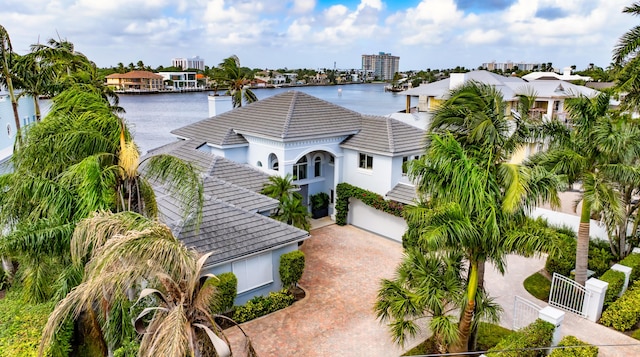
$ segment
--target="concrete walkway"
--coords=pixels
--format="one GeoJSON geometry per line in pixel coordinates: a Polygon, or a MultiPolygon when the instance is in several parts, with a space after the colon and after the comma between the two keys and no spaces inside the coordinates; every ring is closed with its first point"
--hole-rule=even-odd
{"type": "MultiPolygon", "coordinates": [[[[543,301],[538,300],[525,290],[522,283],[529,276],[542,269],[545,263],[545,258],[526,258],[519,256],[513,255],[508,257],[507,270],[503,277],[495,268],[488,269],[485,273],[485,286],[490,294],[505,309],[501,319],[501,326],[508,328],[513,328],[514,300],[516,295],[535,303],[542,308],[548,305],[543,301]]],[[[640,342],[619,332],[590,321],[571,313],[567,312],[561,330],[561,336],[572,335],[586,342],[596,345],[636,345],[632,346],[599,347],[599,356],[612,357],[640,356],[640,342]]]]}

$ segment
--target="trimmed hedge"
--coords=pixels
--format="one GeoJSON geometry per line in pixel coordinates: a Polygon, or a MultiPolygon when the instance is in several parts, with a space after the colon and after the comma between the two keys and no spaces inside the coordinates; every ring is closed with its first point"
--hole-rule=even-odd
{"type": "Polygon", "coordinates": [[[282,282],[284,288],[291,288],[295,286],[301,278],[304,271],[305,263],[305,256],[303,252],[298,250],[296,250],[285,254],[281,255],[280,260],[279,270],[280,278],[282,282]]]}
{"type": "Polygon", "coordinates": [[[242,323],[268,314],[292,305],[295,300],[294,296],[290,294],[285,290],[278,292],[271,292],[268,297],[261,296],[257,296],[248,301],[245,305],[236,307],[234,312],[233,319],[238,323],[242,323]]]}
{"type": "Polygon", "coordinates": [[[636,281],[630,289],[625,292],[622,296],[610,305],[608,309],[603,312],[599,322],[605,326],[612,327],[619,331],[627,331],[636,325],[640,319],[640,281],[636,281]]]}
{"type": "Polygon", "coordinates": [[[398,217],[402,217],[402,213],[404,208],[404,204],[390,200],[386,200],[379,194],[345,183],[339,183],[336,188],[336,192],[337,196],[335,205],[336,215],[336,224],[341,225],[346,225],[349,206],[349,198],[353,197],[359,199],[365,204],[376,209],[393,215],[398,217]]]}
{"type": "Polygon", "coordinates": [[[546,356],[546,350],[531,350],[523,351],[523,349],[532,348],[548,347],[551,345],[553,334],[555,328],[554,324],[538,319],[536,321],[520,330],[509,335],[488,351],[486,355],[489,357],[539,357],[546,356]]]}
{"type": "Polygon", "coordinates": [[[554,349],[549,356],[552,357],[597,357],[599,351],[598,347],[590,345],[580,340],[573,336],[565,336],[559,341],[558,345],[559,347],[566,346],[584,346],[586,347],[566,348],[562,348],[554,349]]]}
{"type": "MultiPolygon", "coordinates": [[[[575,267],[575,258],[577,241],[574,234],[567,234],[566,229],[558,229],[559,233],[562,233],[563,237],[558,244],[559,248],[557,254],[549,255],[545,264],[545,268],[551,276],[555,272],[566,277],[570,276],[571,272],[575,267]]],[[[607,242],[599,240],[591,240],[589,244],[589,252],[588,269],[594,271],[597,276],[604,274],[611,266],[615,258],[611,253],[607,242]]]]}
{"type": "Polygon", "coordinates": [[[237,295],[237,277],[231,272],[226,272],[221,274],[217,275],[217,279],[211,279],[212,283],[217,287],[217,298],[212,301],[211,310],[212,313],[221,314],[232,310],[233,308],[235,299],[237,295]]]}
{"type": "Polygon", "coordinates": [[[630,277],[630,283],[635,282],[635,281],[640,279],[640,254],[630,254],[619,262],[619,264],[632,268],[632,271],[630,277]]]}
{"type": "Polygon", "coordinates": [[[598,279],[609,283],[608,289],[605,294],[604,303],[604,307],[608,307],[616,300],[624,285],[625,279],[625,274],[622,272],[609,269],[598,279]]]}

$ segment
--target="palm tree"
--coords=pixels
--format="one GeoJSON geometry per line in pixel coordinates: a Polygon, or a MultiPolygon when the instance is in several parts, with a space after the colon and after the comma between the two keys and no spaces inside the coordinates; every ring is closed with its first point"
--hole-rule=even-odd
{"type": "MultiPolygon", "coordinates": [[[[416,183],[417,189],[425,203],[405,210],[407,225],[416,231],[407,233],[416,237],[421,248],[430,251],[462,250],[469,265],[469,274],[466,292],[467,302],[459,323],[460,341],[451,348],[453,352],[467,351],[469,336],[473,324],[478,288],[482,289],[484,261],[492,262],[500,271],[504,272],[506,255],[515,252],[527,254],[548,249],[549,240],[519,231],[518,226],[526,222],[525,211],[541,201],[551,201],[555,206],[558,202],[557,189],[560,183],[557,177],[540,167],[530,167],[506,162],[521,146],[523,141],[533,133],[533,127],[526,115],[529,108],[525,105],[519,115],[506,115],[505,104],[501,94],[492,86],[470,82],[450,92],[450,98],[435,112],[430,128],[426,153],[420,160],[414,160],[409,169],[409,177],[416,183]]],[[[547,232],[540,230],[541,237],[551,238],[547,232]]]]}
{"type": "Polygon", "coordinates": [[[258,100],[256,95],[249,89],[244,87],[253,76],[249,70],[246,70],[240,66],[240,62],[238,56],[232,55],[219,64],[217,73],[215,75],[214,79],[221,82],[227,89],[227,94],[232,96],[232,103],[234,108],[242,106],[242,100],[244,99],[245,103],[251,103],[258,100]]]}
{"type": "Polygon", "coordinates": [[[292,196],[302,201],[302,195],[298,191],[299,187],[293,183],[293,176],[290,174],[286,174],[284,177],[276,175],[269,177],[269,182],[265,184],[261,192],[263,194],[275,199],[280,200],[288,196],[292,196]]]}
{"type": "Polygon", "coordinates": [[[212,276],[202,275],[202,268],[208,255],[198,259],[197,253],[187,248],[173,235],[168,227],[133,212],[99,212],[81,222],[77,227],[71,243],[74,264],[86,264],[84,280],[57,304],[44,329],[40,349],[41,354],[52,341],[59,327],[69,317],[76,319],[84,312],[92,311],[94,315],[107,316],[107,321],[113,322],[99,324],[103,337],[110,336],[105,342],[112,352],[123,340],[117,337],[117,332],[127,328],[122,321],[110,321],[108,317],[115,301],[128,300],[128,291],[138,288],[143,278],[148,285],[159,289],[141,289],[140,300],[153,295],[155,299],[144,299],[149,304],[156,303],[160,306],[145,308],[136,321],[135,328],[143,334],[140,354],[144,355],[183,356],[187,354],[201,356],[204,348],[213,348],[221,355],[230,350],[226,343],[221,341],[222,331],[215,323],[209,310],[210,302],[216,296],[213,284],[208,281],[212,276]],[[144,328],[143,321],[149,321],[149,329],[144,328]]]}
{"type": "MultiPolygon", "coordinates": [[[[614,63],[619,64],[636,57],[637,51],[640,47],[640,26],[635,26],[621,37],[615,47],[613,53],[613,57],[614,63]]],[[[628,6],[623,9],[623,13],[628,13],[635,16],[640,15],[640,2],[635,2],[630,6],[628,6]]]]}
{"type": "Polygon", "coordinates": [[[620,131],[623,127],[614,125],[612,121],[612,114],[609,110],[609,95],[604,92],[594,98],[580,97],[566,102],[572,125],[570,129],[555,121],[548,124],[546,128],[552,139],[549,150],[533,157],[532,161],[567,177],[570,184],[578,181],[582,183],[580,222],[578,233],[575,280],[584,286],[587,276],[588,251],[591,216],[604,211],[611,226],[623,222],[624,212],[620,193],[617,189],[615,181],[621,178],[621,173],[634,171],[628,164],[632,157],[634,161],[640,152],[638,145],[638,136],[620,131]]]}
{"type": "Polygon", "coordinates": [[[278,209],[278,213],[273,216],[273,218],[303,230],[309,231],[311,227],[309,220],[310,216],[308,209],[305,205],[302,204],[302,201],[292,196],[286,196],[281,199],[278,209]]]}
{"type": "Polygon", "coordinates": [[[2,72],[2,76],[0,79],[0,84],[6,85],[10,98],[13,110],[15,123],[17,132],[17,141],[21,140],[20,127],[21,129],[18,111],[18,105],[16,96],[14,90],[12,78],[13,64],[14,56],[17,56],[13,51],[9,35],[6,29],[0,24],[0,69],[2,72]]]}
{"type": "MultiPolygon", "coordinates": [[[[426,318],[430,319],[428,325],[433,334],[438,353],[449,353],[449,347],[459,341],[459,337],[455,312],[464,305],[464,294],[466,282],[463,276],[464,271],[462,261],[464,256],[458,251],[450,251],[442,253],[430,252],[423,252],[416,248],[411,248],[406,251],[402,262],[396,269],[396,274],[392,280],[386,279],[382,280],[375,306],[378,319],[389,322],[388,326],[395,342],[403,346],[408,336],[414,337],[420,329],[417,322],[426,318]]],[[[499,306],[489,303],[488,308],[483,310],[484,315],[492,321],[498,321],[499,306]]]]}
{"type": "Polygon", "coordinates": [[[41,114],[39,102],[40,97],[46,95],[53,95],[54,91],[54,83],[56,76],[54,67],[40,60],[33,52],[18,58],[15,65],[15,70],[18,74],[17,88],[22,90],[17,96],[18,99],[26,95],[30,96],[34,102],[35,113],[37,122],[41,121],[41,114]]]}
{"type": "MultiPolygon", "coordinates": [[[[640,47],[640,26],[635,26],[620,37],[613,51],[613,62],[614,68],[622,67],[617,80],[617,90],[627,93],[622,101],[622,107],[630,109],[636,109],[640,107],[640,82],[638,79],[638,66],[640,59],[637,55],[637,51],[640,47]]],[[[640,2],[635,2],[630,6],[623,8],[623,13],[627,13],[636,16],[640,15],[640,2]]]]}

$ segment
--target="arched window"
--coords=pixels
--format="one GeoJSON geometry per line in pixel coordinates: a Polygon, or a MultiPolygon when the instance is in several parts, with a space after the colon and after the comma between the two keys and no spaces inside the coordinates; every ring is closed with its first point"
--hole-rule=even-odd
{"type": "Polygon", "coordinates": [[[263,165],[261,161],[257,161],[257,165],[258,167],[262,167],[263,165]]]}
{"type": "Polygon", "coordinates": [[[303,156],[303,157],[299,159],[295,165],[293,165],[293,174],[294,180],[302,180],[307,178],[307,163],[308,161],[306,156],[303,156]]]}
{"type": "Polygon", "coordinates": [[[321,170],[322,164],[322,157],[320,156],[316,156],[314,159],[314,177],[320,177],[322,174],[321,170]]]}
{"type": "Polygon", "coordinates": [[[270,169],[277,171],[279,170],[279,164],[277,156],[273,153],[271,153],[268,158],[269,168],[270,169]]]}

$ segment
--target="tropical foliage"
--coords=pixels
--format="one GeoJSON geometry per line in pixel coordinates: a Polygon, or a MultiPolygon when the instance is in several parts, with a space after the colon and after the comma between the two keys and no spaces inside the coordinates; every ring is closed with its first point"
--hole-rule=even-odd
{"type": "Polygon", "coordinates": [[[402,217],[404,205],[398,202],[390,200],[386,200],[380,195],[374,192],[367,190],[345,183],[338,183],[336,190],[337,196],[335,205],[336,215],[336,224],[340,225],[344,225],[347,223],[347,219],[349,206],[349,199],[353,197],[359,199],[365,204],[376,209],[393,215],[398,217],[402,217]]]}
{"type": "Polygon", "coordinates": [[[272,217],[280,221],[304,230],[309,231],[311,227],[309,219],[310,215],[306,206],[302,204],[302,196],[298,191],[298,186],[293,183],[293,179],[291,173],[283,177],[277,175],[269,177],[269,182],[263,188],[261,192],[270,197],[279,200],[279,205],[272,217]]]}
{"type": "Polygon", "coordinates": [[[234,108],[242,106],[243,99],[246,104],[247,104],[257,101],[257,97],[250,88],[245,88],[253,77],[253,73],[247,68],[240,67],[240,61],[238,57],[233,55],[222,61],[214,72],[214,80],[227,90],[227,95],[232,96],[232,104],[234,108]]]}

